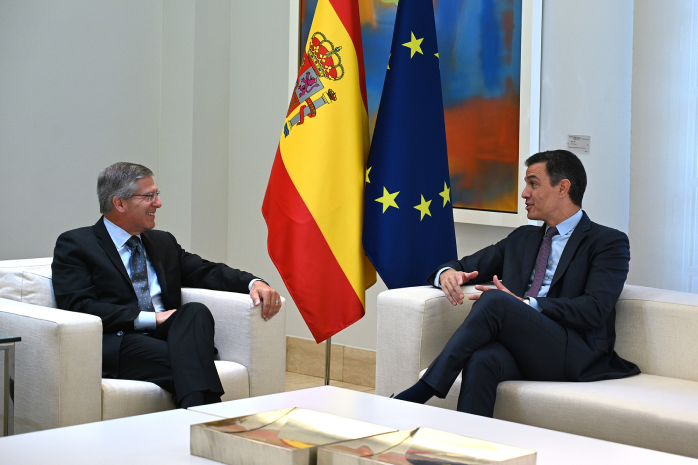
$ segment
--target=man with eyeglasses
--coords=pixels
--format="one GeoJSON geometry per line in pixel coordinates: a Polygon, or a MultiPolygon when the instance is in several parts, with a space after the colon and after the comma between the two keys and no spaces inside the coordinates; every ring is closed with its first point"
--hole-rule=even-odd
{"type": "Polygon", "coordinates": [[[59,308],[95,315],[103,319],[103,377],[149,381],[172,393],[177,407],[183,408],[217,402],[224,392],[214,364],[214,322],[210,312],[203,304],[193,302],[181,305],[181,287],[192,287],[250,294],[255,305],[262,304],[261,315],[267,321],[280,310],[280,295],[262,280],[247,272],[231,268],[224,264],[210,262],[184,250],[169,232],[154,230],[156,210],[163,206],[151,170],[142,165],[120,162],[107,167],[98,175],[97,192],[102,216],[94,226],[76,229],[60,235],[55,246],[52,266],[54,294],[59,308]]]}

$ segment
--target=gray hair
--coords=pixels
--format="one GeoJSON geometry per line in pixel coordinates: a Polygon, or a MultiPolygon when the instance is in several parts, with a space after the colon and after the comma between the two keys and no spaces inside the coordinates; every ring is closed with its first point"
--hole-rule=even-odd
{"type": "Polygon", "coordinates": [[[116,197],[128,200],[134,195],[138,188],[137,181],[143,178],[153,176],[153,172],[148,168],[143,165],[125,162],[118,162],[102,170],[99,174],[97,184],[97,192],[101,214],[109,213],[113,208],[112,198],[116,197]]]}

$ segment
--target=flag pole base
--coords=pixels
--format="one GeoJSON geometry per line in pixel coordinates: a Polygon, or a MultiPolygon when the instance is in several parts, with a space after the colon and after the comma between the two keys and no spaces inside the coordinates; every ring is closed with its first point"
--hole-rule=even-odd
{"type": "Polygon", "coordinates": [[[325,372],[324,385],[330,385],[330,378],[331,356],[331,337],[326,340],[326,347],[325,368],[325,372]]]}

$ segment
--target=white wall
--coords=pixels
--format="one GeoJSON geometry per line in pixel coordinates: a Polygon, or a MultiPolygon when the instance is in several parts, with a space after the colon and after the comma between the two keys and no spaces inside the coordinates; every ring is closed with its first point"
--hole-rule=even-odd
{"type": "Polygon", "coordinates": [[[56,237],[65,230],[94,223],[99,217],[96,195],[96,177],[99,171],[111,163],[121,160],[140,162],[156,169],[158,162],[158,137],[161,15],[159,3],[107,2],[82,1],[54,2],[24,0],[0,3],[0,200],[0,259],[51,256],[56,237]]]}
{"type": "Polygon", "coordinates": [[[183,246],[211,260],[226,261],[228,238],[228,191],[230,90],[231,4],[228,0],[210,1],[170,0],[162,3],[161,107],[159,172],[157,180],[164,193],[163,202],[166,207],[161,210],[158,227],[173,232],[183,246]]]}
{"type": "Polygon", "coordinates": [[[631,170],[630,235],[632,256],[629,283],[692,292],[698,292],[698,251],[697,247],[698,201],[698,143],[696,130],[698,114],[698,4],[690,0],[636,0],[635,5],[635,21],[633,70],[632,163],[631,170]]]}
{"type": "Polygon", "coordinates": [[[589,154],[579,154],[587,172],[588,184],[582,207],[593,221],[627,232],[629,219],[630,143],[633,19],[633,0],[554,0],[544,2],[541,107],[541,150],[566,148],[568,134],[591,135],[591,149],[589,154]]]}
{"type": "Polygon", "coordinates": [[[3,219],[0,259],[24,258],[51,255],[56,236],[62,231],[94,223],[99,217],[95,189],[99,170],[116,161],[133,161],[154,169],[164,205],[157,217],[158,227],[172,231],[183,245],[213,260],[226,261],[228,240],[228,191],[230,91],[230,65],[232,4],[229,0],[109,1],[85,1],[57,2],[11,1],[0,3],[0,196],[0,215],[3,219]]]}

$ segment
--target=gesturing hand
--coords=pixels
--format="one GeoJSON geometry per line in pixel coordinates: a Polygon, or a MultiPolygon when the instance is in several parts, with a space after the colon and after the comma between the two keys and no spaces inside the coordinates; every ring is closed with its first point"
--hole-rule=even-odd
{"type": "Polygon", "coordinates": [[[279,293],[261,281],[255,281],[250,291],[250,296],[253,301],[255,306],[259,305],[261,300],[263,304],[262,311],[262,316],[266,322],[276,314],[277,314],[281,306],[281,301],[279,293]]]}
{"type": "MultiPolygon", "coordinates": [[[[494,288],[492,287],[481,285],[476,285],[475,288],[483,292],[494,289],[498,289],[503,291],[511,295],[519,300],[524,300],[517,296],[507,289],[495,274],[493,279],[495,286],[494,288]]],[[[482,294],[471,294],[469,297],[470,300],[478,300],[482,294]]]]}
{"type": "Polygon", "coordinates": [[[469,273],[453,270],[455,269],[449,269],[442,272],[439,279],[442,290],[448,299],[454,306],[463,303],[464,295],[461,286],[478,275],[477,270],[469,273]]]}

